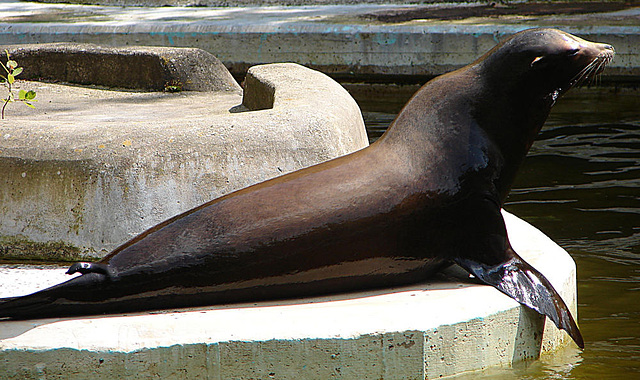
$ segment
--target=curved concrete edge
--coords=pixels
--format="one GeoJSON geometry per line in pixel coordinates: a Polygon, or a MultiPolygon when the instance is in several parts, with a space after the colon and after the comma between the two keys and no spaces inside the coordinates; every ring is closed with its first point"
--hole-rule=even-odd
{"type": "Polygon", "coordinates": [[[311,131],[323,144],[331,148],[331,143],[335,144],[333,149],[344,150],[352,146],[368,147],[368,139],[359,106],[350,94],[340,85],[324,73],[293,63],[280,63],[278,64],[260,65],[250,68],[245,79],[245,90],[243,98],[243,105],[251,110],[263,110],[259,115],[281,115],[289,108],[293,108],[305,116],[305,121],[316,126],[311,131]],[[336,133],[339,127],[345,133],[336,133]],[[330,135],[334,135],[336,139],[331,140],[330,135]],[[335,127],[335,131],[330,130],[335,127]]]}
{"type": "MultiPolygon", "coordinates": [[[[8,51],[12,59],[18,62],[24,69],[19,78],[30,80],[51,80],[77,84],[107,86],[107,87],[159,91],[240,91],[241,88],[222,63],[213,55],[203,50],[195,48],[149,47],[105,47],[91,44],[75,43],[48,43],[5,46],[0,46],[0,52],[8,51]]],[[[6,56],[2,53],[0,60],[6,63],[6,56]]]]}
{"type": "MultiPolygon", "coordinates": [[[[42,375],[70,378],[105,377],[189,377],[245,379],[258,378],[300,379],[307,378],[437,378],[538,357],[542,351],[550,351],[566,343],[568,338],[536,312],[527,309],[491,287],[472,283],[454,267],[431,282],[405,288],[291,301],[213,307],[191,310],[73,319],[59,319],[0,322],[0,371],[7,379],[36,377],[42,375]]],[[[519,254],[547,276],[576,315],[575,264],[569,255],[541,232],[515,216],[504,212],[511,243],[519,254]]],[[[0,296],[23,295],[24,290],[1,285],[0,296]]],[[[40,276],[30,275],[34,282],[40,276]]],[[[0,281],[12,281],[2,276],[0,281]]]]}
{"type": "Polygon", "coordinates": [[[291,95],[276,102],[273,109],[241,113],[241,93],[150,93],[111,91],[29,82],[38,86],[38,102],[35,111],[17,104],[0,129],[0,257],[29,257],[35,252],[37,259],[68,259],[72,256],[101,256],[152,226],[231,191],[352,152],[368,145],[362,114],[356,103],[340,85],[325,75],[295,64],[260,66],[260,81],[267,80],[279,93],[291,95]]]}

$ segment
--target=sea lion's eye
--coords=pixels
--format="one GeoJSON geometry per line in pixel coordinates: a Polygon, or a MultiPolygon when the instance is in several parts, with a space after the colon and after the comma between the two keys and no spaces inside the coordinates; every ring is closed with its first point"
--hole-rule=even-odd
{"type": "Polygon", "coordinates": [[[567,51],[566,55],[570,57],[574,56],[581,50],[577,48],[576,49],[572,49],[568,51],[567,51]]]}

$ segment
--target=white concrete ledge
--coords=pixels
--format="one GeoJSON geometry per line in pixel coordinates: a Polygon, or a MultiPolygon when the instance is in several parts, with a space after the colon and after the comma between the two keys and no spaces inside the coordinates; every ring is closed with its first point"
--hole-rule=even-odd
{"type": "MultiPolygon", "coordinates": [[[[386,379],[437,378],[538,357],[541,352],[555,349],[569,339],[550,322],[489,286],[475,284],[458,269],[453,268],[431,282],[406,288],[293,301],[214,307],[191,310],[97,317],[0,322],[0,377],[7,379],[62,377],[72,379],[133,377],[137,378],[288,379],[324,379],[336,377],[351,379],[382,378],[386,379]]],[[[516,251],[545,275],[563,297],[575,316],[576,308],[575,264],[569,255],[542,233],[515,216],[505,213],[510,240],[516,251]]],[[[0,297],[13,296],[31,292],[24,285],[12,286],[16,274],[25,281],[26,270],[13,269],[0,275],[0,297]]],[[[61,270],[55,270],[55,278],[54,283],[66,279],[61,270]]],[[[36,283],[42,275],[30,273],[29,277],[36,283]]]]}

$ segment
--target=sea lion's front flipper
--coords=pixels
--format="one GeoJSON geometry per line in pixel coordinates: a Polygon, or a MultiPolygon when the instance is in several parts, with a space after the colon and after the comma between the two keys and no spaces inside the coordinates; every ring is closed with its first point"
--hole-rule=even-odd
{"type": "Polygon", "coordinates": [[[549,317],[559,329],[564,329],[580,348],[584,348],[584,341],[576,323],[565,303],[547,279],[539,272],[516,254],[511,247],[507,247],[507,256],[511,257],[508,261],[493,265],[488,265],[466,258],[456,258],[455,262],[482,281],[493,286],[522,304],[531,308],[549,317]]]}

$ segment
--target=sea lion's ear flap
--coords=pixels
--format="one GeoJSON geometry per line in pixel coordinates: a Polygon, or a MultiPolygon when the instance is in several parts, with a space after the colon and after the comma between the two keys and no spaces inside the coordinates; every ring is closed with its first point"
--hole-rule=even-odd
{"type": "Polygon", "coordinates": [[[547,279],[543,275],[517,255],[509,246],[507,254],[512,257],[508,261],[492,265],[485,264],[471,259],[463,258],[456,258],[455,262],[485,283],[494,287],[524,305],[550,318],[559,329],[564,329],[580,348],[584,348],[584,342],[577,325],[565,303],[547,279]]]}
{"type": "Polygon", "coordinates": [[[531,62],[530,66],[533,67],[543,62],[544,62],[544,56],[538,56],[531,62]]]}

